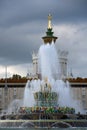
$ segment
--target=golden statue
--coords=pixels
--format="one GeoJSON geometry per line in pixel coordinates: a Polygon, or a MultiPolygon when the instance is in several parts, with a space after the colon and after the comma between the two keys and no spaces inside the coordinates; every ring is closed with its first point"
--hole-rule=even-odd
{"type": "Polygon", "coordinates": [[[51,21],[52,19],[52,15],[49,14],[48,17],[48,29],[52,29],[51,21]]]}

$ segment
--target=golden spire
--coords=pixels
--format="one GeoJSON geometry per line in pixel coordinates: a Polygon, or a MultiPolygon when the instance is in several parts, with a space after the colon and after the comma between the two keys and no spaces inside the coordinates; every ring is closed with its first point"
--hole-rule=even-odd
{"type": "Polygon", "coordinates": [[[51,21],[52,19],[52,15],[50,13],[48,16],[48,29],[52,29],[51,21]]]}
{"type": "Polygon", "coordinates": [[[52,15],[50,13],[48,16],[48,25],[47,29],[46,36],[42,37],[42,39],[43,39],[45,44],[51,44],[53,41],[55,44],[57,37],[53,35],[54,32],[52,30],[52,23],[51,25],[52,15]]]}

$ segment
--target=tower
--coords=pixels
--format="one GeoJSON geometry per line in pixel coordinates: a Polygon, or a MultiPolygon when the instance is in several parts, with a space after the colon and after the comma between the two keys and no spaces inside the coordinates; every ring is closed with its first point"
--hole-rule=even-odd
{"type": "Polygon", "coordinates": [[[52,15],[49,14],[48,17],[48,25],[47,29],[46,36],[42,37],[42,39],[43,39],[45,44],[49,44],[47,43],[51,44],[53,41],[55,43],[58,37],[54,36],[53,35],[54,32],[52,30],[52,26],[51,22],[52,18],[52,15]]]}
{"type": "Polygon", "coordinates": [[[60,73],[61,78],[67,77],[67,69],[68,55],[68,51],[63,51],[65,50],[61,51],[63,50],[58,50],[59,59],[61,71],[61,75],[60,73]]]}
{"type": "Polygon", "coordinates": [[[38,73],[38,54],[37,54],[34,52],[33,51],[32,57],[33,67],[33,71],[34,75],[37,75],[38,73]]]}

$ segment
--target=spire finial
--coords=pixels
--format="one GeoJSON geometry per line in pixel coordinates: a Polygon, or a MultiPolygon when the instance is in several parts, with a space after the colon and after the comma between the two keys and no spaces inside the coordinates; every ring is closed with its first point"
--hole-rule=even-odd
{"type": "Polygon", "coordinates": [[[50,13],[48,16],[48,29],[52,29],[51,21],[52,19],[52,15],[50,13]]]}
{"type": "Polygon", "coordinates": [[[42,39],[43,39],[45,44],[51,44],[52,42],[55,43],[57,38],[57,36],[56,38],[53,34],[55,33],[52,31],[51,19],[52,21],[52,15],[50,13],[48,16],[48,25],[47,29],[46,36],[42,37],[42,39]]]}

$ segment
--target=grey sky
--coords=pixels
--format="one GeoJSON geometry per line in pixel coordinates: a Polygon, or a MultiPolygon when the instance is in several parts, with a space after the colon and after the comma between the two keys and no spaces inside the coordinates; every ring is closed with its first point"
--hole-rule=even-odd
{"type": "MultiPolygon", "coordinates": [[[[43,42],[41,38],[43,35],[44,37],[47,27],[47,16],[50,12],[51,13],[53,17],[52,21],[54,34],[59,37],[59,39],[56,44],[57,48],[58,49],[65,50],[69,51],[69,64],[70,68],[72,68],[74,75],[87,77],[87,68],[86,70],[87,62],[87,58],[86,60],[87,52],[87,37],[87,0],[35,0],[30,1],[28,0],[0,0],[0,65],[3,66],[7,65],[9,66],[13,66],[21,64],[28,63],[32,61],[32,52],[35,51],[37,52],[39,47],[43,42]]],[[[22,64],[22,69],[24,69],[22,64]]]]}

